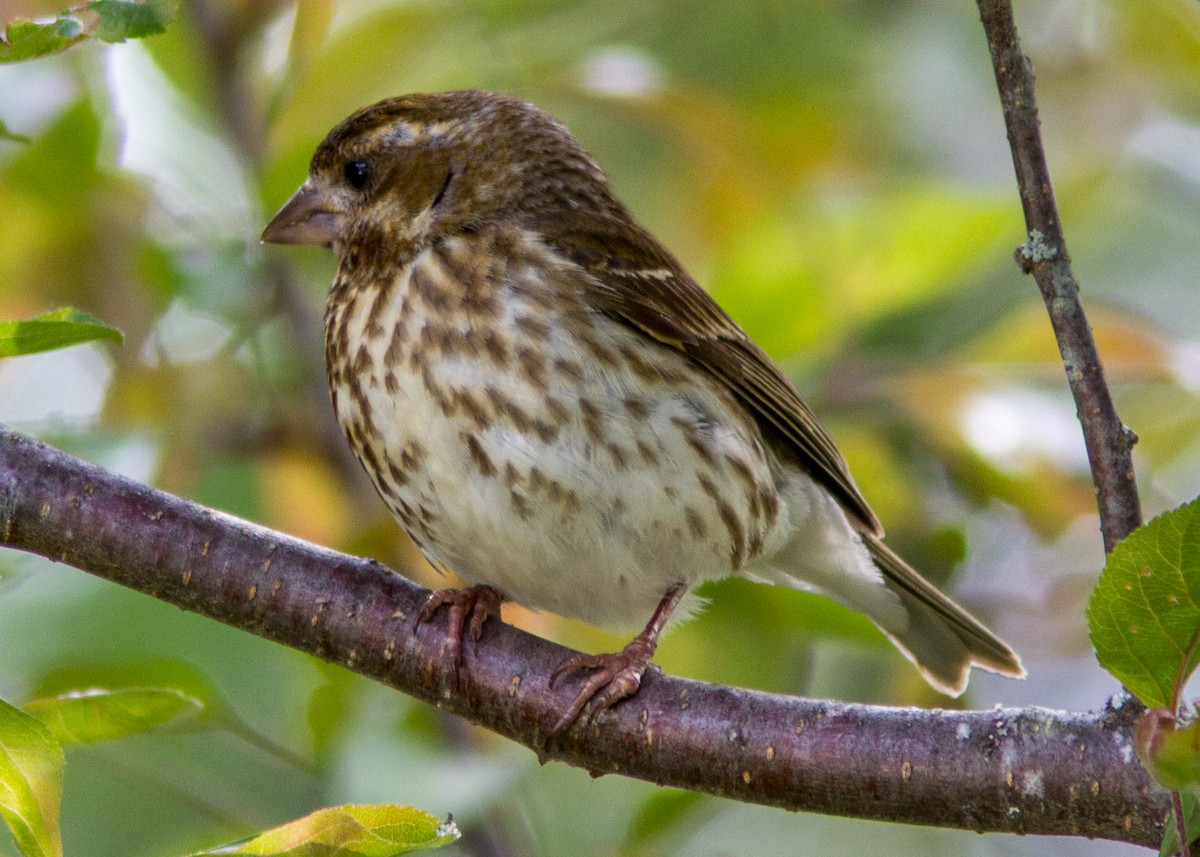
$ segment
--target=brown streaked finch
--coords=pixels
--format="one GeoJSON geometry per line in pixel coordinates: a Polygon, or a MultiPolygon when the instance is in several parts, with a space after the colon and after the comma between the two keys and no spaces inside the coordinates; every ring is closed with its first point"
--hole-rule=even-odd
{"type": "Polygon", "coordinates": [[[881,526],[856,486],[839,451],[787,377],[615,197],[595,160],[560,123],[527,102],[488,92],[464,91],[393,98],[360,110],[338,125],[315,150],[307,180],[266,227],[264,242],[328,246],[340,261],[325,311],[328,379],[337,420],[383,500],[433,565],[454,570],[471,588],[436,592],[426,604],[423,620],[445,605],[451,613],[445,650],[461,668],[464,633],[477,639],[503,599],[611,628],[649,623],[621,653],[571,657],[550,679],[585,674],[554,730],[569,726],[590,702],[592,715],[636,692],[669,616],[686,610],[700,581],[736,576],[823,593],[872,619],[935,688],[954,696],[964,691],[972,665],[1017,678],[1025,673],[1013,650],[884,545],[881,526]]]}

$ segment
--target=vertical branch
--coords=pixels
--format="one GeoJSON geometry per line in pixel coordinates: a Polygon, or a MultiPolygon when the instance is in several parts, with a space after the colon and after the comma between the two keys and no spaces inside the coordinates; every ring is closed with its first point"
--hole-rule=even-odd
{"type": "Polygon", "coordinates": [[[1104,544],[1106,552],[1142,522],[1131,453],[1136,436],[1120,422],[1108,388],[1092,334],[1078,296],[1079,288],[1072,272],[1042,144],[1030,62],[1020,49],[1010,0],[977,0],[990,50],[1027,226],[1028,241],[1016,250],[1016,260],[1022,270],[1033,275],[1046,304],[1082,428],[1097,498],[1104,544]]]}

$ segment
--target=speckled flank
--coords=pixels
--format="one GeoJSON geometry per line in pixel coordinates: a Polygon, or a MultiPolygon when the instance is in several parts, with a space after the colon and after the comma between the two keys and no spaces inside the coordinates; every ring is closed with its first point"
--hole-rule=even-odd
{"type": "Polygon", "coordinates": [[[781,517],[772,467],[754,423],[714,381],[679,386],[688,369],[686,357],[594,312],[569,289],[571,266],[549,257],[532,235],[498,226],[427,248],[393,282],[377,285],[342,272],[330,297],[327,313],[329,380],[339,422],[382,496],[435,562],[454,569],[467,580],[489,582],[515,601],[612,625],[652,610],[662,595],[661,574],[686,582],[732,574],[759,553],[781,517]],[[499,254],[504,263],[485,265],[471,261],[499,254]]]}

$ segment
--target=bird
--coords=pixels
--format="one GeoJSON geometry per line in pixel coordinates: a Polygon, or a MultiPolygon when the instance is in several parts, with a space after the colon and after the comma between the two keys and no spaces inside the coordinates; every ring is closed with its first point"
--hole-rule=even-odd
{"type": "Polygon", "coordinates": [[[417,629],[444,608],[449,614],[443,651],[462,669],[466,638],[476,643],[504,600],[609,628],[642,629],[620,652],[571,656],[548,678],[552,688],[570,677],[579,685],[551,731],[594,717],[638,691],[667,623],[695,612],[699,582],[734,577],[821,593],[871,619],[935,689],[954,697],[964,692],[972,666],[1015,678],[1026,674],[1014,650],[884,545],[882,526],[852,478],[845,460],[791,380],[618,199],[597,161],[559,121],[527,101],[497,92],[462,90],[393,97],[360,109],[333,128],[315,150],[306,179],[261,233],[263,242],[329,247],[339,261],[324,313],[327,375],[333,409],[345,437],[391,512],[435,568],[454,571],[469,586],[433,592],[418,616],[417,629]]]}

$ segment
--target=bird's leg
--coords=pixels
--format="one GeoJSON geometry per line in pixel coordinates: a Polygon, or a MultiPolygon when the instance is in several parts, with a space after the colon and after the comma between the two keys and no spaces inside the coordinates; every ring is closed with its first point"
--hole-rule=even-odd
{"type": "Polygon", "coordinates": [[[463,643],[464,631],[468,632],[472,640],[473,650],[483,632],[483,625],[489,616],[500,617],[501,594],[495,589],[487,585],[478,585],[463,589],[445,589],[432,592],[421,609],[417,624],[429,621],[442,606],[449,606],[449,622],[443,643],[443,650],[452,657],[456,682],[463,660],[463,643]]]}
{"type": "Polygon", "coordinates": [[[552,688],[559,679],[570,673],[586,670],[595,670],[584,682],[570,707],[551,730],[551,735],[559,733],[571,724],[590,701],[591,705],[589,719],[637,692],[644,674],[654,655],[659,637],[668,619],[686,591],[686,586],[678,585],[666,592],[644,630],[619,652],[599,655],[577,655],[564,662],[552,675],[549,683],[552,688]]]}

